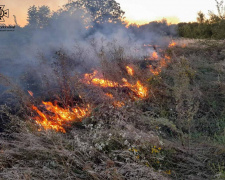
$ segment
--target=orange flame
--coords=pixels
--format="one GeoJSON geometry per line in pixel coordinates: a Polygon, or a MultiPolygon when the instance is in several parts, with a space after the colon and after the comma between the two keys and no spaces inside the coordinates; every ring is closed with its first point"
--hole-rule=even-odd
{"type": "MultiPolygon", "coordinates": [[[[119,101],[113,101],[112,104],[115,108],[116,107],[120,108],[124,106],[125,104],[123,102],[119,101]]],[[[114,96],[110,93],[105,93],[105,95],[111,99],[114,99],[114,96]]]]}
{"type": "Polygon", "coordinates": [[[111,99],[113,98],[113,95],[110,93],[105,93],[105,95],[111,99]]]}
{"type": "Polygon", "coordinates": [[[84,116],[88,115],[89,109],[89,105],[85,108],[76,107],[72,108],[64,108],[57,106],[59,105],[54,105],[50,102],[42,102],[45,108],[48,112],[45,113],[40,111],[37,107],[33,105],[32,108],[35,112],[36,111],[39,116],[33,117],[37,124],[41,125],[45,130],[47,130],[51,129],[65,133],[66,132],[64,128],[64,126],[68,126],[70,123],[78,121],[81,121],[81,118],[86,117],[84,116]]]}
{"type": "Polygon", "coordinates": [[[96,85],[103,87],[117,87],[118,85],[118,83],[111,81],[103,79],[95,78],[94,79],[93,78],[91,82],[96,85]]]}
{"type": "Polygon", "coordinates": [[[169,47],[173,47],[176,46],[176,42],[172,41],[169,45],[169,47]]]}
{"type": "Polygon", "coordinates": [[[131,67],[127,66],[126,67],[127,73],[131,76],[135,75],[134,74],[134,71],[131,67]]]}
{"type": "Polygon", "coordinates": [[[119,83],[111,81],[105,79],[95,78],[95,77],[98,72],[96,71],[95,70],[93,74],[85,74],[84,79],[85,77],[85,81],[87,84],[91,84],[102,87],[127,87],[137,95],[138,97],[143,98],[147,97],[147,87],[144,87],[141,83],[140,81],[136,81],[138,82],[134,85],[128,83],[127,79],[123,78],[122,80],[124,83],[125,84],[121,85],[119,83]]]}
{"type": "Polygon", "coordinates": [[[127,79],[124,78],[122,79],[125,85],[123,85],[131,89],[138,97],[142,98],[146,98],[148,93],[147,94],[148,90],[146,86],[145,88],[141,83],[140,81],[136,81],[138,82],[134,85],[130,84],[127,80],[127,79]]]}
{"type": "Polygon", "coordinates": [[[150,71],[153,75],[158,75],[160,73],[160,69],[158,68],[154,69],[152,65],[147,66],[149,67],[150,71]]]}
{"type": "MultiPolygon", "coordinates": [[[[158,67],[154,68],[152,67],[154,66],[150,65],[148,66],[150,70],[150,72],[154,75],[159,75],[161,72],[163,67],[166,67],[169,62],[171,62],[171,57],[167,55],[166,54],[164,58],[160,58],[160,60],[159,57],[157,53],[158,52],[153,52],[152,57],[152,58],[156,59],[159,59],[159,61],[158,67]]],[[[169,47],[173,47],[177,45],[176,44],[173,40],[169,45],[169,47]]],[[[151,61],[151,58],[150,59],[151,61]]]]}
{"type": "Polygon", "coordinates": [[[150,72],[154,75],[159,75],[159,73],[161,73],[163,67],[166,67],[171,60],[171,57],[167,55],[165,55],[165,58],[161,58],[159,62],[159,64],[157,68],[153,68],[153,66],[151,65],[148,66],[150,70],[150,72]]]}
{"type": "Polygon", "coordinates": [[[152,58],[154,59],[158,59],[159,57],[157,53],[157,52],[154,51],[152,54],[152,58]]]}
{"type": "Polygon", "coordinates": [[[124,106],[125,104],[123,102],[119,101],[115,101],[114,103],[113,101],[113,105],[116,107],[120,108],[124,106]]]}
{"type": "Polygon", "coordinates": [[[118,87],[119,85],[118,83],[108,80],[95,77],[98,73],[98,71],[95,71],[91,74],[86,74],[84,75],[86,83],[88,84],[92,84],[102,87],[118,87]]]}
{"type": "MultiPolygon", "coordinates": [[[[54,106],[52,102],[44,102],[43,100],[42,105],[45,110],[44,111],[39,110],[37,106],[32,105],[32,109],[38,114],[37,116],[33,117],[37,124],[42,126],[45,130],[48,130],[53,129],[53,130],[65,133],[67,131],[63,128],[68,126],[73,122],[81,121],[84,117],[88,115],[90,111],[89,105],[86,106],[86,108],[82,107],[73,107],[75,108],[69,107],[63,108],[56,104],[54,106]]],[[[130,89],[135,95],[135,100],[137,96],[138,97],[143,99],[147,97],[148,95],[148,88],[143,85],[139,80],[134,84],[129,83],[127,79],[123,78],[122,80],[123,84],[120,84],[116,82],[101,78],[97,77],[102,75],[96,71],[92,72],[94,73],[89,74],[85,74],[83,82],[91,85],[103,87],[126,87],[130,89]]],[[[125,105],[125,103],[121,101],[113,100],[112,105],[119,108],[125,105]]],[[[127,71],[131,76],[135,73],[134,72],[132,68],[128,66],[126,66],[127,71]]],[[[114,99],[114,96],[110,93],[106,93],[104,94],[110,98],[110,99],[114,99]]],[[[29,92],[30,95],[33,95],[33,93],[29,92]]]]}
{"type": "Polygon", "coordinates": [[[170,62],[171,58],[170,56],[166,55],[165,54],[165,59],[169,60],[167,61],[170,62]]]}

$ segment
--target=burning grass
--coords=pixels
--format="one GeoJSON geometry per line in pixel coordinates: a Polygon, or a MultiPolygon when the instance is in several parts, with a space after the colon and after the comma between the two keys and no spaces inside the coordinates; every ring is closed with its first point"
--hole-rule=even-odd
{"type": "MultiPolygon", "coordinates": [[[[150,88],[146,85],[146,81],[147,77],[143,76],[141,80],[145,82],[141,82],[135,74],[135,70],[131,66],[125,65],[122,68],[126,70],[123,74],[120,82],[115,81],[104,78],[104,74],[97,70],[94,70],[93,73],[87,73],[83,75],[83,79],[78,80],[83,84],[89,85],[89,89],[93,88],[98,87],[102,90],[107,91],[107,89],[113,89],[114,92],[118,92],[120,88],[121,89],[125,89],[127,90],[121,93],[127,96],[123,101],[115,98],[109,91],[104,94],[111,100],[111,104],[116,107],[119,108],[123,107],[129,100],[135,101],[138,100],[143,100],[149,97],[150,88]]],[[[64,133],[66,132],[63,126],[69,126],[70,122],[82,121],[82,119],[88,115],[91,111],[88,104],[83,104],[84,108],[78,106],[76,107],[68,107],[70,106],[64,108],[57,105],[57,104],[53,105],[52,102],[43,102],[42,103],[47,112],[43,112],[41,109],[36,106],[32,105],[32,109],[36,112],[38,116],[34,117],[33,118],[37,124],[41,125],[45,130],[53,129],[64,133]]],[[[161,72],[162,68],[166,67],[167,63],[170,62],[165,60],[171,59],[167,55],[163,58],[159,57],[155,51],[150,59],[157,60],[156,65],[158,66],[153,69],[153,65],[149,65],[149,75],[157,75],[161,72]]],[[[33,92],[29,91],[28,92],[33,98],[33,92]]],[[[139,71],[142,69],[135,68],[139,71]]],[[[95,105],[92,103],[93,107],[95,105]]],[[[148,61],[151,63],[151,60],[148,61]]],[[[105,75],[106,76],[110,75],[105,75]]]]}
{"type": "MultiPolygon", "coordinates": [[[[72,71],[76,68],[77,63],[71,63],[72,59],[64,53],[57,52],[58,57],[47,67],[47,61],[44,68],[53,75],[47,77],[45,73],[38,74],[40,82],[34,89],[30,88],[24,94],[18,87],[13,91],[19,98],[20,109],[16,113],[5,106],[0,109],[1,117],[9,122],[5,128],[5,132],[0,134],[0,178],[5,179],[53,179],[168,179],[204,179],[223,178],[224,174],[224,121],[222,117],[224,112],[222,99],[224,87],[223,48],[205,44],[198,49],[196,47],[177,45],[172,42],[167,50],[157,50],[157,57],[151,53],[148,57],[132,60],[124,55],[120,47],[109,54],[114,56],[106,56],[107,52],[101,52],[98,66],[79,72],[72,71]],[[215,62],[211,61],[216,57],[215,62]],[[216,126],[211,122],[215,122],[216,126]]],[[[153,48],[149,44],[148,48],[153,48]]]]}
{"type": "Polygon", "coordinates": [[[73,108],[64,108],[60,107],[56,104],[57,105],[54,105],[50,102],[42,102],[42,103],[47,111],[54,115],[49,115],[46,113],[41,112],[36,106],[32,105],[32,109],[37,112],[39,116],[33,117],[37,124],[41,125],[45,130],[47,130],[51,129],[65,133],[66,132],[63,126],[68,126],[70,122],[79,122],[88,114],[89,110],[89,106],[86,108],[75,107],[73,108]]]}

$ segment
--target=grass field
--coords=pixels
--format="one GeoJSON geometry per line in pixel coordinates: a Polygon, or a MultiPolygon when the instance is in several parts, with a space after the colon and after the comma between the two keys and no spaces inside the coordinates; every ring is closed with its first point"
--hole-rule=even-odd
{"type": "Polygon", "coordinates": [[[200,180],[205,179],[225,180],[225,46],[224,41],[177,39],[176,45],[162,50],[158,49],[159,60],[168,57],[169,61],[165,64],[153,59],[149,61],[143,58],[137,59],[126,56],[121,47],[99,53],[99,64],[98,68],[102,73],[105,79],[120,83],[119,87],[103,87],[81,82],[79,73],[74,71],[74,67],[80,66],[76,61],[76,57],[71,57],[61,53],[57,53],[57,58],[49,67],[43,62],[35,69],[29,70],[21,76],[21,81],[34,91],[33,97],[11,81],[6,83],[7,79],[0,75],[1,82],[8,85],[10,89],[3,96],[14,105],[2,105],[0,111],[4,131],[0,135],[0,179],[111,179],[115,180],[130,179],[180,179],[200,180]],[[80,121],[65,127],[66,134],[52,130],[46,130],[35,122],[34,117],[38,115],[31,107],[35,104],[44,114],[43,106],[39,106],[42,101],[52,101],[58,100],[59,107],[72,106],[75,102],[79,105],[86,103],[90,104],[91,112],[80,121]],[[135,84],[138,79],[147,89],[147,95],[143,98],[137,93],[135,84]],[[54,72],[54,77],[46,77],[45,73],[38,74],[40,69],[54,72]],[[126,64],[132,66],[134,70],[134,75],[128,75],[125,68],[126,64]],[[115,101],[106,97],[105,93],[112,93],[115,101]],[[121,101],[123,105],[115,106],[116,101],[121,101]],[[129,85],[123,81],[122,77],[129,81],[129,85]],[[150,64],[154,72],[148,69],[150,64]],[[71,71],[76,75],[71,75],[71,71]]]}

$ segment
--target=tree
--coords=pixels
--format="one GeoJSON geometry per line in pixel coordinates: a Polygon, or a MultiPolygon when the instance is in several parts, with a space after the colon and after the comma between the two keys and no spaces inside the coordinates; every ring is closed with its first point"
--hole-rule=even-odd
{"type": "Polygon", "coordinates": [[[51,16],[50,10],[48,6],[40,6],[42,7],[31,6],[28,10],[28,19],[27,17],[28,22],[28,26],[32,28],[43,28],[47,26],[50,18],[51,16]]]}
{"type": "Polygon", "coordinates": [[[68,11],[72,12],[75,10],[79,9],[83,9],[87,10],[88,13],[90,13],[92,20],[95,23],[101,24],[107,22],[115,23],[119,22],[123,19],[124,11],[121,10],[119,3],[118,3],[114,0],[77,0],[77,1],[70,3],[67,4],[63,7],[68,11]]]}
{"type": "Polygon", "coordinates": [[[205,22],[205,14],[200,11],[198,13],[197,22],[201,24],[205,22]]]}
{"type": "Polygon", "coordinates": [[[217,5],[216,5],[218,13],[219,18],[222,20],[225,18],[225,8],[223,4],[223,0],[221,0],[219,3],[218,0],[215,0],[217,5]]]}
{"type": "Polygon", "coordinates": [[[28,26],[30,26],[34,28],[36,28],[38,25],[38,17],[37,13],[38,15],[38,10],[36,6],[31,6],[28,10],[28,16],[27,20],[28,22],[28,26]]]}
{"type": "Polygon", "coordinates": [[[47,6],[41,6],[40,8],[39,6],[38,15],[38,24],[40,28],[43,28],[47,26],[49,22],[50,16],[51,16],[49,7],[47,6]]]}
{"type": "Polygon", "coordinates": [[[215,0],[217,9],[218,15],[216,14],[211,11],[209,11],[209,15],[210,17],[209,19],[210,23],[219,23],[220,21],[225,19],[225,6],[222,4],[224,3],[223,0],[220,1],[220,2],[217,0],[215,0]]]}

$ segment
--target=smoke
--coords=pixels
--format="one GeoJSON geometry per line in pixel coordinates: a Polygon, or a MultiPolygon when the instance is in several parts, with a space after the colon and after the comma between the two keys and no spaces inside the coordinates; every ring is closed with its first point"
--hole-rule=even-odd
{"type": "MultiPolygon", "coordinates": [[[[53,73],[52,66],[58,50],[62,50],[61,53],[65,53],[67,59],[72,58],[71,63],[71,74],[73,71],[84,72],[91,68],[99,65],[99,58],[98,53],[102,51],[109,52],[114,48],[122,47],[125,56],[130,57],[140,58],[151,53],[154,49],[144,48],[142,44],[158,44],[161,46],[166,46],[170,41],[165,39],[165,36],[176,35],[174,28],[167,25],[166,22],[158,23],[152,23],[139,27],[131,26],[127,29],[122,22],[114,23],[95,24],[91,20],[91,16],[88,12],[81,9],[77,10],[72,12],[66,11],[60,12],[55,12],[49,22],[47,27],[35,29],[29,26],[23,28],[17,27],[14,32],[1,32],[0,41],[1,39],[0,73],[9,77],[26,89],[31,88],[31,84],[29,87],[24,85],[23,79],[25,72],[29,72],[29,76],[35,76],[37,81],[42,81],[37,78],[44,74],[50,78],[53,73]],[[45,62],[45,66],[41,65],[40,69],[40,59],[45,62]],[[39,67],[37,72],[34,71],[39,67]],[[76,63],[76,67],[72,65],[76,63]]],[[[106,56],[110,59],[110,55],[106,56]]],[[[34,85],[32,89],[36,89],[34,85]]]]}

